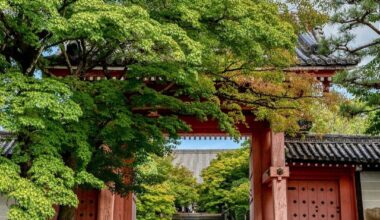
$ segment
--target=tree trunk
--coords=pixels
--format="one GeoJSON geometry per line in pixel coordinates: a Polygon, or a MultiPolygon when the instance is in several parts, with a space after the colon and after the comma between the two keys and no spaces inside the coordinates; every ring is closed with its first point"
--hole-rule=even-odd
{"type": "Polygon", "coordinates": [[[75,213],[76,209],[75,207],[67,206],[60,206],[58,217],[58,220],[75,220],[75,213]]]}

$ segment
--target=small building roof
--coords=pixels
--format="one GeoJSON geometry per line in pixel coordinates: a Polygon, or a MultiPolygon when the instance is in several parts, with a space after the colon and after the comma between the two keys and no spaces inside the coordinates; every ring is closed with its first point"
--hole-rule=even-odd
{"type": "MultiPolygon", "coordinates": [[[[285,142],[286,162],[326,162],[358,164],[380,164],[380,136],[369,136],[327,135],[321,136],[315,135],[308,135],[301,137],[286,137],[285,142]]],[[[173,163],[181,165],[186,167],[193,172],[195,177],[197,177],[198,182],[202,182],[200,175],[202,170],[210,165],[211,162],[220,152],[229,151],[229,149],[220,149],[216,150],[174,150],[174,158],[173,163]]],[[[16,138],[10,133],[0,131],[0,154],[6,155],[10,155],[16,143],[16,138]]]]}
{"type": "Polygon", "coordinates": [[[217,150],[174,150],[173,153],[174,157],[173,164],[183,166],[192,171],[197,180],[198,183],[202,183],[202,179],[201,174],[202,170],[206,168],[210,165],[211,161],[216,158],[218,153],[222,152],[229,151],[228,149],[219,149],[217,150]]]}
{"type": "Polygon", "coordinates": [[[16,138],[11,134],[7,132],[1,131],[0,132],[0,154],[5,155],[9,155],[11,154],[13,149],[16,144],[16,138]]]}
{"type": "Polygon", "coordinates": [[[317,66],[334,67],[339,68],[347,66],[353,66],[358,64],[360,60],[358,57],[352,56],[341,55],[331,54],[322,54],[320,50],[322,42],[324,38],[323,32],[321,28],[315,28],[314,30],[300,34],[298,37],[298,41],[296,51],[299,66],[317,66]]]}
{"type": "Polygon", "coordinates": [[[367,164],[380,164],[380,137],[362,136],[332,135],[319,136],[315,135],[309,135],[304,137],[295,137],[293,138],[287,137],[285,142],[286,152],[286,158],[288,162],[327,162],[344,163],[367,164]]]}

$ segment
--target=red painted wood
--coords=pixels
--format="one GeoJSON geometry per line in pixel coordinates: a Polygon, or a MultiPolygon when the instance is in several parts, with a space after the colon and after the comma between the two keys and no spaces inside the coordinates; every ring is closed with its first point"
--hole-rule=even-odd
{"type": "Polygon", "coordinates": [[[265,216],[264,208],[269,205],[268,209],[271,210],[273,206],[267,202],[268,198],[264,198],[268,191],[270,192],[270,188],[266,187],[262,185],[262,174],[270,165],[270,159],[268,149],[270,150],[270,131],[268,127],[262,126],[252,133],[252,145],[251,147],[252,151],[251,162],[252,166],[251,171],[252,180],[251,185],[253,188],[253,193],[254,197],[253,202],[250,207],[251,213],[251,220],[260,220],[269,219],[265,216]]]}
{"type": "MultiPolygon", "coordinates": [[[[318,193],[318,186],[317,182],[313,181],[308,181],[307,184],[307,198],[306,196],[308,208],[307,211],[308,216],[312,219],[316,219],[319,213],[316,212],[320,210],[319,209],[318,193]]],[[[290,180],[289,182],[291,182],[290,180]]],[[[299,180],[298,182],[300,182],[299,180]]]]}
{"type": "Polygon", "coordinates": [[[300,203],[298,199],[295,198],[299,198],[299,182],[297,181],[290,181],[288,184],[288,198],[287,196],[288,204],[288,220],[300,220],[299,211],[298,211],[300,208],[300,203]]]}
{"type": "MultiPolygon", "coordinates": [[[[286,219],[288,215],[287,212],[288,211],[287,206],[287,182],[286,178],[277,179],[279,178],[273,178],[272,182],[272,186],[273,206],[274,220],[282,220],[286,219]]],[[[271,167],[285,167],[285,138],[284,133],[277,133],[271,132],[271,167]]]]}
{"type": "Polygon", "coordinates": [[[107,189],[102,189],[99,194],[98,205],[98,210],[97,214],[98,216],[98,220],[113,220],[114,208],[114,194],[110,191],[107,189]]]}
{"type": "Polygon", "coordinates": [[[125,210],[124,207],[125,202],[125,198],[122,197],[118,195],[115,195],[114,210],[114,216],[113,220],[122,220],[126,219],[125,214],[125,212],[127,212],[130,210],[125,210]]]}
{"type": "Polygon", "coordinates": [[[129,193],[127,196],[123,197],[119,196],[120,195],[115,195],[114,206],[113,220],[135,220],[136,218],[135,202],[133,193],[129,193]]]}
{"type": "MultiPolygon", "coordinates": [[[[188,132],[180,133],[182,135],[211,135],[209,136],[216,135],[226,135],[226,131],[221,131],[219,127],[218,122],[214,120],[202,121],[200,121],[195,118],[191,116],[180,116],[180,119],[186,122],[191,127],[192,131],[188,132]]],[[[246,122],[248,126],[248,127],[244,124],[237,124],[236,127],[242,135],[250,135],[255,132],[260,132],[261,128],[262,130],[263,128],[265,133],[265,127],[269,126],[267,122],[256,121],[253,115],[247,113],[245,116],[246,116],[246,122]]]]}
{"type": "MultiPolygon", "coordinates": [[[[251,178],[254,198],[251,204],[251,220],[285,220],[287,217],[287,200],[286,195],[287,183],[286,179],[273,179],[271,188],[267,185],[262,185],[262,175],[270,166],[281,167],[285,167],[284,148],[284,138],[283,134],[277,134],[271,133],[268,123],[264,122],[257,122],[251,113],[246,113],[246,123],[250,126],[248,127],[242,124],[236,125],[240,133],[252,135],[252,158],[251,156],[252,169],[251,178]]],[[[103,220],[113,220],[115,214],[115,218],[133,220],[135,219],[135,204],[132,195],[125,199],[113,196],[108,190],[102,190],[99,195],[98,214],[98,219],[103,220]],[[120,211],[124,206],[124,212],[120,211]]],[[[184,116],[180,118],[191,126],[192,130],[186,134],[201,134],[205,135],[222,134],[226,133],[220,130],[217,122],[212,120],[205,122],[201,122],[192,117],[184,116]]],[[[336,71],[317,71],[312,70],[304,71],[320,76],[330,76],[336,71]]],[[[51,72],[58,76],[66,76],[69,72],[64,69],[50,68],[51,72]]],[[[102,76],[102,70],[93,70],[86,74],[86,77],[93,76],[102,76]]],[[[122,75],[122,71],[114,71],[111,75],[117,77],[122,75]]],[[[89,208],[84,207],[80,210],[85,210],[89,208]]],[[[160,110],[160,114],[164,113],[164,109],[162,113],[160,110]]]]}
{"type": "Polygon", "coordinates": [[[354,180],[353,175],[355,170],[351,168],[325,168],[303,167],[291,167],[291,175],[289,180],[288,193],[288,200],[289,208],[288,219],[298,219],[294,218],[294,214],[300,215],[299,219],[312,220],[357,220],[357,212],[355,196],[354,180]],[[300,194],[295,193],[292,187],[296,187],[297,183],[299,185],[298,190],[300,194]],[[293,201],[299,199],[301,203],[297,207],[293,202],[293,201]],[[306,201],[307,206],[303,206],[303,201],[306,201]],[[295,213],[298,207],[299,213],[295,213]],[[302,216],[306,213],[306,217],[302,216]]]}
{"type": "Polygon", "coordinates": [[[333,220],[339,220],[340,218],[340,211],[338,210],[337,209],[339,205],[340,196],[339,193],[339,187],[338,182],[333,182],[335,183],[331,185],[326,187],[327,189],[327,199],[326,197],[327,207],[328,219],[333,220]]]}
{"type": "Polygon", "coordinates": [[[96,220],[97,218],[98,198],[99,192],[96,190],[90,190],[79,189],[77,192],[79,203],[78,207],[76,211],[75,218],[77,220],[96,220]]]}
{"type": "Polygon", "coordinates": [[[60,210],[59,206],[55,205],[54,207],[56,215],[55,213],[55,216],[50,220],[58,220],[59,208],[60,210]]]}
{"type": "Polygon", "coordinates": [[[129,193],[129,194],[126,198],[125,196],[125,201],[124,205],[126,210],[129,210],[129,212],[126,212],[125,215],[125,220],[136,220],[136,202],[135,197],[133,193],[129,193]]]}
{"type": "Polygon", "coordinates": [[[271,142],[272,140],[271,147],[271,165],[275,167],[284,167],[285,165],[285,137],[284,133],[277,133],[271,132],[271,142]]]}
{"type": "Polygon", "coordinates": [[[279,180],[275,178],[272,181],[272,190],[274,206],[273,208],[274,216],[274,220],[286,220],[288,214],[287,201],[287,183],[286,179],[279,180]]]}
{"type": "Polygon", "coordinates": [[[251,172],[254,198],[251,204],[251,220],[283,220],[287,218],[286,179],[278,179],[276,178],[271,180],[271,185],[266,184],[262,184],[262,177],[264,172],[272,166],[278,166],[285,167],[284,140],[283,133],[272,133],[267,124],[256,124],[256,125],[252,127],[256,129],[252,133],[252,144],[251,165],[252,163],[251,172]]]}
{"type": "Polygon", "coordinates": [[[298,181],[299,185],[298,190],[299,197],[297,198],[290,198],[294,200],[296,199],[299,205],[298,215],[300,219],[308,219],[309,217],[308,193],[308,183],[303,181],[298,181]]]}
{"type": "Polygon", "coordinates": [[[338,181],[334,180],[329,181],[327,180],[320,181],[318,180],[299,180],[295,181],[289,181],[288,193],[289,209],[288,219],[291,220],[339,220],[340,216],[339,212],[336,207],[339,202],[339,198],[338,181]]]}
{"type": "Polygon", "coordinates": [[[340,204],[341,211],[341,215],[342,219],[346,219],[348,220],[353,219],[357,219],[358,214],[357,212],[356,201],[354,183],[354,177],[353,175],[349,176],[348,175],[341,178],[340,177],[339,184],[340,188],[339,188],[341,196],[341,206],[340,204]]]}

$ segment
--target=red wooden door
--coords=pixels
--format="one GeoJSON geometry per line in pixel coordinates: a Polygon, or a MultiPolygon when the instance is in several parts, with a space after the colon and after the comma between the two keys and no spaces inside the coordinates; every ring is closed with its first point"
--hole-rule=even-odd
{"type": "Polygon", "coordinates": [[[95,190],[85,190],[81,189],[77,191],[77,195],[79,200],[79,205],[76,211],[76,215],[75,219],[78,220],[95,220],[97,219],[97,215],[98,199],[99,191],[95,190]]]}
{"type": "Polygon", "coordinates": [[[341,220],[340,216],[339,187],[339,181],[330,180],[323,180],[319,181],[309,180],[301,181],[289,180],[288,185],[288,220],[341,220]]]}

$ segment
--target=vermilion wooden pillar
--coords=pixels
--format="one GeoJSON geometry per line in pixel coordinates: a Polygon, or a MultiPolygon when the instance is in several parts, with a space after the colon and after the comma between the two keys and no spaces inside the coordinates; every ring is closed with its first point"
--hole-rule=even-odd
{"type": "Polygon", "coordinates": [[[114,216],[113,220],[135,220],[136,218],[135,202],[133,193],[129,193],[128,196],[124,197],[122,197],[118,195],[115,196],[114,216]]]}
{"type": "Polygon", "coordinates": [[[253,199],[251,205],[251,220],[287,220],[287,200],[286,195],[287,191],[286,184],[286,179],[289,175],[289,171],[288,167],[285,167],[285,158],[284,133],[275,133],[270,130],[269,126],[263,126],[257,127],[252,134],[251,167],[251,181],[253,189],[253,199]]]}
{"type": "Polygon", "coordinates": [[[97,217],[98,215],[98,220],[113,220],[114,212],[114,206],[115,196],[111,191],[107,189],[102,189],[99,194],[98,205],[98,210],[97,217]]]}
{"type": "Polygon", "coordinates": [[[133,193],[131,193],[127,196],[123,197],[114,194],[106,188],[100,191],[98,203],[98,211],[97,215],[99,220],[136,220],[136,210],[135,201],[133,193]]]}

